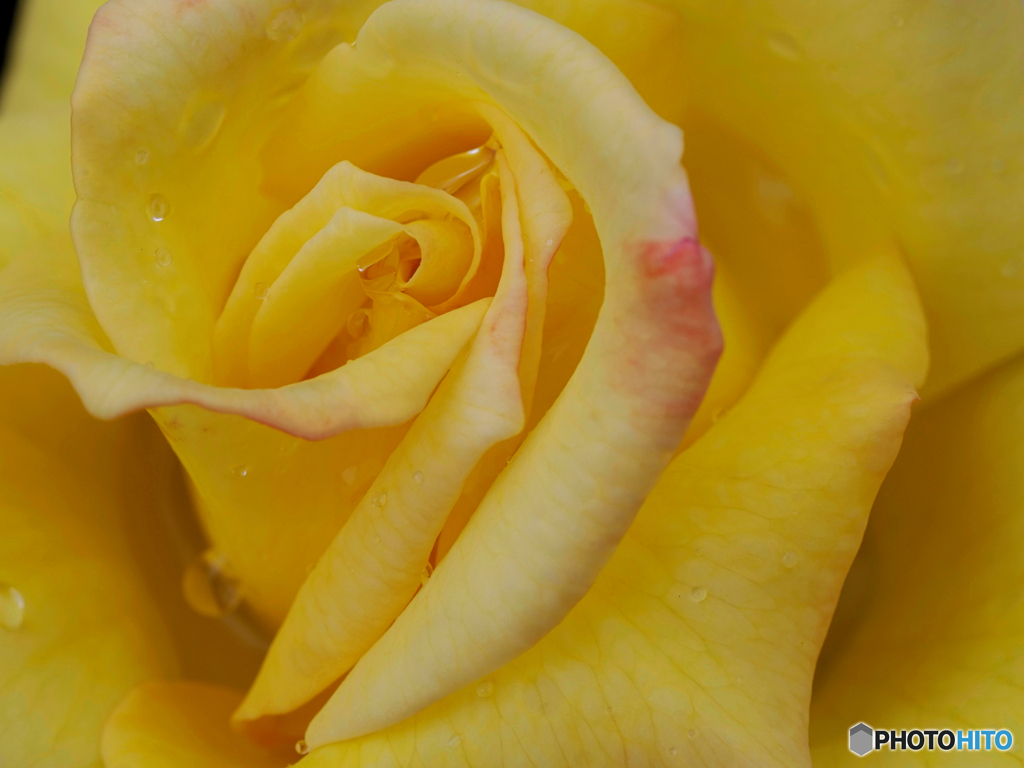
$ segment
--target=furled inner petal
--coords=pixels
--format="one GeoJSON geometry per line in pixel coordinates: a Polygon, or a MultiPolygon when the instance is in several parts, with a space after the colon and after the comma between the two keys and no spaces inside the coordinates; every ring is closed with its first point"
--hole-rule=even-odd
{"type": "MultiPolygon", "coordinates": [[[[398,235],[406,234],[430,266],[417,294],[415,272],[373,285],[377,295],[410,284],[412,298],[449,299],[468,276],[469,265],[479,262],[480,245],[477,222],[463,202],[441,190],[380,177],[362,171],[345,161],[331,168],[309,194],[275,222],[246,261],[216,327],[214,337],[214,367],[220,383],[241,386],[278,386],[302,378],[364,299],[358,278],[361,268],[385,261],[393,248],[399,250],[398,235]],[[436,264],[443,261],[448,271],[436,264]]],[[[395,307],[405,319],[396,326],[394,336],[433,316],[402,303],[395,307]]],[[[377,335],[377,346],[394,337],[377,335]]]]}
{"type": "Polygon", "coordinates": [[[467,477],[487,449],[521,431],[525,419],[518,373],[527,321],[528,294],[518,203],[511,175],[499,153],[502,168],[505,253],[502,281],[465,359],[454,368],[392,456],[302,588],[273,643],[259,675],[236,718],[242,720],[293,710],[342,676],[385,631],[420,586],[434,542],[467,477]]]}

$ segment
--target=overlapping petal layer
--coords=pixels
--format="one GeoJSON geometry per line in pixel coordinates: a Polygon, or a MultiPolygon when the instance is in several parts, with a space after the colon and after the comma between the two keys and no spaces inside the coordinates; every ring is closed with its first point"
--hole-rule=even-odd
{"type": "MultiPolygon", "coordinates": [[[[401,2],[383,6],[368,20],[354,46],[339,46],[326,58],[309,90],[320,99],[288,129],[293,142],[330,114],[367,101],[369,93],[412,99],[410,84],[428,82],[461,98],[494,100],[576,186],[591,208],[604,252],[608,288],[594,334],[573,379],[493,487],[431,581],[374,649],[360,662],[309,732],[310,744],[322,743],[327,730],[376,728],[383,724],[344,725],[337,718],[351,716],[350,696],[366,697],[362,685],[380,686],[374,675],[396,642],[409,654],[404,663],[420,668],[421,680],[408,679],[416,694],[391,685],[389,695],[403,698],[411,712],[441,695],[462,676],[483,674],[522,651],[553,626],[586,590],[678,442],[704,391],[721,342],[709,307],[710,259],[698,247],[689,192],[678,162],[681,145],[678,131],[652,114],[625,79],[586,42],[538,16],[503,3],[472,4],[401,2]],[[447,573],[468,568],[495,601],[510,603],[500,622],[479,623],[488,639],[464,657],[464,638],[456,638],[451,658],[459,657],[464,666],[429,669],[414,660],[420,644],[402,639],[402,633],[428,631],[444,634],[462,609],[475,610],[447,573]],[[465,542],[480,536],[520,542],[523,550],[471,563],[483,550],[465,542]],[[593,448],[586,461],[563,443],[573,433],[573,443],[593,448]],[[532,483],[552,472],[564,479],[550,489],[532,483]],[[543,536],[525,531],[542,521],[548,526],[543,536]],[[551,591],[536,592],[538,577],[551,591]],[[543,576],[536,570],[557,563],[543,576]]],[[[360,705],[360,716],[393,718],[392,703],[378,696],[379,713],[360,705]]],[[[388,674],[404,677],[397,662],[388,674]]]]}
{"type": "Polygon", "coordinates": [[[750,391],[693,446],[673,461],[594,587],[553,632],[515,661],[387,731],[315,750],[306,760],[311,766],[450,765],[612,766],[634,761],[647,764],[766,765],[809,764],[806,742],[807,714],[814,663],[847,568],[856,551],[874,495],[897,450],[928,359],[920,306],[905,268],[893,257],[880,257],[839,278],[808,309],[772,355],[750,391]]]}
{"type": "Polygon", "coordinates": [[[503,227],[506,242],[502,282],[464,361],[456,366],[394,452],[300,591],[237,718],[244,719],[294,710],[341,677],[376,642],[413,596],[430,567],[430,553],[466,479],[487,449],[521,432],[525,421],[519,374],[529,303],[518,207],[511,171],[500,152],[504,204],[503,227]]]}

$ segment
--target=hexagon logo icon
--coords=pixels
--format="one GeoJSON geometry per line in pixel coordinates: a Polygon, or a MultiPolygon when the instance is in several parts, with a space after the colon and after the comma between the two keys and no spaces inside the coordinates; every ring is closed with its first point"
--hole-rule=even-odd
{"type": "Polygon", "coordinates": [[[862,722],[850,728],[849,733],[849,750],[860,757],[864,756],[873,750],[873,729],[862,722]]]}

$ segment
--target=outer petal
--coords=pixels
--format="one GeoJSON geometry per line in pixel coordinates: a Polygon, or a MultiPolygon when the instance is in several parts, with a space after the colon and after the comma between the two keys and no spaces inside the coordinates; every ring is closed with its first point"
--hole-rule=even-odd
{"type": "Polygon", "coordinates": [[[851,570],[820,662],[811,714],[811,744],[816,766],[851,764],[856,760],[847,750],[847,729],[860,721],[885,729],[917,728],[1007,728],[1014,734],[1013,751],[981,753],[882,753],[870,757],[908,766],[971,764],[1012,766],[1021,762],[1019,740],[1024,732],[1024,597],[1024,472],[1024,360],[1018,358],[921,414],[908,431],[902,452],[880,493],[861,550],[851,570]]]}
{"type": "Polygon", "coordinates": [[[809,765],[806,737],[808,704],[816,657],[848,565],[855,554],[873,497],[897,450],[926,358],[923,320],[910,278],[899,262],[890,257],[870,260],[832,285],[803,314],[740,403],[672,463],[594,587],[551,634],[514,662],[388,731],[320,749],[305,760],[309,768],[324,766],[446,765],[451,766],[525,765],[606,767],[622,765],[809,765]]]}
{"type": "Polygon", "coordinates": [[[123,505],[114,485],[100,485],[80,476],[54,456],[45,454],[0,424],[0,580],[20,591],[25,603],[23,621],[17,629],[0,628],[0,764],[74,768],[97,764],[100,727],[118,700],[139,680],[176,673],[177,659],[125,539],[116,524],[123,505]]]}
{"type": "MultiPolygon", "coordinates": [[[[876,238],[896,236],[904,248],[929,318],[934,365],[925,396],[938,396],[1024,347],[1024,231],[1019,224],[1024,206],[1024,103],[1019,96],[1024,87],[1024,5],[1014,0],[973,3],[920,3],[902,0],[807,3],[801,0],[751,4],[670,0],[681,16],[674,46],[685,53],[685,63],[665,88],[686,93],[689,113],[682,123],[690,139],[702,123],[759,148],[789,174],[794,192],[807,198],[835,271],[852,261],[876,238]]],[[[690,160],[700,157],[696,140],[687,148],[690,160]]],[[[693,184],[703,223],[701,185],[693,184]]],[[[771,206],[772,189],[759,196],[771,206]]]]}

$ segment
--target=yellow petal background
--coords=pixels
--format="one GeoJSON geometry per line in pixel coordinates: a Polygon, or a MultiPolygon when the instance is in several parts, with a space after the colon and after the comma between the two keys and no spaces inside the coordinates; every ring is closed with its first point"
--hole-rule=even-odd
{"type": "MultiPolygon", "coordinates": [[[[1017,232],[1010,224],[1020,206],[1021,172],[1012,142],[1019,133],[1020,109],[999,99],[1020,92],[1020,4],[1011,2],[950,6],[863,2],[811,9],[774,3],[772,12],[729,3],[680,2],[676,3],[692,31],[679,51],[692,51],[683,77],[674,76],[668,93],[661,90],[665,77],[639,82],[648,70],[631,64],[622,19],[668,20],[661,10],[635,2],[636,13],[622,14],[620,4],[561,5],[549,11],[596,43],[620,65],[662,113],[681,108],[675,97],[684,90],[694,93],[686,119],[688,164],[706,236],[729,268],[744,249],[714,242],[749,228],[712,223],[701,180],[714,178],[715,163],[698,168],[701,157],[720,161],[733,156],[719,129],[726,124],[740,139],[768,146],[767,163],[754,162],[755,170],[782,168],[796,177],[787,191],[768,173],[768,202],[783,200],[786,216],[793,216],[788,201],[811,199],[835,264],[858,260],[861,246],[890,224],[903,236],[938,339],[934,392],[939,392],[1020,347],[1013,330],[1021,308],[1017,232]],[[810,71],[829,73],[824,83],[810,81],[810,71]],[[713,126],[702,138],[701,124],[713,126]],[[881,191],[883,205],[871,201],[881,191]]],[[[47,91],[25,83],[71,82],[78,55],[67,54],[63,76],[50,47],[60,30],[88,17],[94,4],[36,1],[28,17],[16,85],[5,94],[5,106],[30,104],[47,91]]],[[[464,760],[462,725],[440,725],[424,716],[418,741],[407,733],[394,749],[406,760],[464,760]]],[[[765,314],[789,320],[824,277],[825,268],[811,257],[785,272],[806,281],[788,302],[766,301],[765,314]]],[[[729,275],[741,314],[753,312],[749,297],[759,293],[748,262],[729,275]]],[[[372,764],[376,754],[389,761],[379,738],[334,750],[351,764],[372,764]]],[[[836,727],[829,725],[815,741],[820,760],[842,755],[833,740],[836,727]]],[[[844,719],[824,684],[825,705],[815,709],[815,717],[844,719]]],[[[66,123],[67,114],[58,107],[51,118],[31,117],[35,133],[47,133],[47,120],[66,123]]],[[[542,698],[540,684],[531,691],[535,711],[550,712],[554,697],[542,698]]],[[[1005,434],[994,427],[974,430],[965,425],[976,416],[966,416],[956,423],[971,436],[1005,434]]],[[[1012,498],[1008,482],[993,479],[989,485],[994,500],[1012,498]]],[[[908,448],[919,454],[940,451],[912,435],[908,448]]],[[[974,396],[979,404],[993,392],[1013,390],[990,382],[974,396]]],[[[822,250],[804,226],[805,252],[819,258],[822,250]]],[[[47,154],[26,150],[23,164],[34,169],[47,154]]],[[[662,22],[652,39],[677,33],[677,26],[662,22]]],[[[871,685],[875,702],[886,700],[887,689],[871,685]]],[[[771,339],[751,344],[755,358],[765,350],[771,339]]],[[[934,444],[942,444],[946,432],[933,426],[934,444]]],[[[494,726],[514,743],[510,726],[494,726]]],[[[763,248],[763,238],[751,238],[751,249],[763,248]]],[[[74,265],[69,247],[64,247],[65,264],[74,265]]],[[[779,247],[766,262],[773,263],[786,248],[779,247]]],[[[935,415],[934,425],[958,420],[935,415]]],[[[553,657],[558,668],[565,667],[564,654],[553,657]]],[[[863,694],[868,711],[881,711],[863,694]]],[[[0,251],[0,269],[12,252],[0,251]]],[[[950,520],[962,518],[962,510],[950,510],[950,520]]],[[[446,718],[448,702],[434,708],[446,718]]],[[[84,41],[84,31],[78,26],[72,36],[84,41]]],[[[742,379],[754,368],[744,360],[742,379]]],[[[236,525],[229,535],[243,535],[243,526],[236,525]]],[[[765,218],[777,220],[777,210],[770,208],[765,218]]],[[[753,189],[765,188],[755,174],[753,189]]],[[[1012,625],[1001,636],[1012,641],[1012,625]]],[[[260,542],[246,539],[240,550],[260,542]]],[[[900,509],[917,509],[914,499],[900,509]]],[[[65,231],[58,220],[51,231],[65,231]]],[[[715,411],[707,410],[705,429],[715,411]]],[[[915,481],[923,494],[928,483],[915,481]]]]}
{"type": "Polygon", "coordinates": [[[836,615],[836,623],[823,650],[812,713],[811,745],[816,762],[826,766],[852,764],[857,759],[846,750],[846,729],[861,720],[877,728],[1010,729],[1016,738],[1011,753],[883,753],[869,756],[890,765],[1016,765],[1021,761],[1018,740],[1024,728],[1024,520],[1024,361],[1019,359],[1000,368],[916,417],[907,433],[904,449],[884,484],[836,615]]]}

